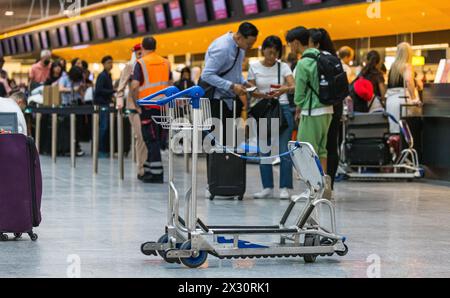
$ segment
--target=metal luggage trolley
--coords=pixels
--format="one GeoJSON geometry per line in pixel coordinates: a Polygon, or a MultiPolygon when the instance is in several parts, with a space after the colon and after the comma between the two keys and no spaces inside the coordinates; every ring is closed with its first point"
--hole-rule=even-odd
{"type": "MultiPolygon", "coordinates": [[[[173,153],[171,148],[169,155],[169,186],[168,217],[164,235],[156,242],[147,242],[142,244],[141,250],[144,255],[159,255],[168,263],[182,263],[189,268],[197,268],[204,264],[209,254],[221,259],[229,258],[303,257],[306,263],[315,262],[317,256],[331,256],[335,253],[340,256],[347,255],[348,249],[344,243],[346,238],[336,234],[336,226],[334,205],[328,200],[322,198],[324,190],[324,176],[318,157],[309,143],[291,142],[289,146],[291,156],[294,162],[294,166],[301,178],[308,188],[299,198],[291,201],[279,224],[271,226],[207,226],[197,215],[197,148],[192,149],[192,183],[191,188],[185,195],[185,221],[179,214],[180,201],[178,192],[174,185],[173,168],[173,153]],[[244,235],[261,236],[274,235],[280,240],[273,243],[254,243],[240,239],[244,235]],[[320,224],[316,209],[320,205],[326,205],[330,212],[330,225],[325,228],[320,224]],[[306,203],[299,215],[293,213],[294,207],[301,202],[306,203]],[[295,224],[287,225],[288,219],[293,219],[295,224]]],[[[212,125],[210,104],[208,99],[201,99],[205,91],[201,88],[196,86],[180,92],[176,87],[170,87],[137,102],[142,106],[161,106],[161,115],[153,119],[169,129],[169,137],[173,138],[173,132],[179,130],[192,130],[192,144],[198,144],[201,131],[210,129],[212,125]],[[155,100],[159,96],[166,97],[155,100]],[[178,120],[175,116],[181,116],[178,120]]]]}

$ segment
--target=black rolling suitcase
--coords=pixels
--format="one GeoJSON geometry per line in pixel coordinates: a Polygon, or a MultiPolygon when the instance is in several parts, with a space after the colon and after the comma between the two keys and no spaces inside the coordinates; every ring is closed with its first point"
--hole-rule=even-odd
{"type": "Polygon", "coordinates": [[[347,161],[349,165],[366,166],[381,166],[390,164],[391,162],[390,158],[391,158],[389,147],[384,139],[358,139],[346,143],[346,155],[347,161]]]}
{"type": "MultiPolygon", "coordinates": [[[[207,176],[210,195],[209,199],[212,200],[217,196],[232,197],[236,197],[240,200],[242,200],[246,191],[246,160],[225,151],[224,149],[218,152],[213,152],[207,155],[207,176]]],[[[229,148],[230,151],[237,152],[236,148],[229,148]]],[[[236,104],[234,104],[234,113],[236,113],[236,104]]],[[[223,104],[221,101],[221,109],[223,108],[223,104]]]]}
{"type": "Polygon", "coordinates": [[[391,155],[387,142],[389,135],[389,124],[387,115],[380,113],[376,113],[372,114],[356,114],[349,117],[347,128],[345,151],[347,161],[349,165],[362,166],[381,166],[391,164],[391,155]]]}

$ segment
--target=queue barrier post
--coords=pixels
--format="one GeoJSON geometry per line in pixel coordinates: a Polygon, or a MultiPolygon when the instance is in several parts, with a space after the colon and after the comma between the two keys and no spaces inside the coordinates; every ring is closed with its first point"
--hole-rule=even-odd
{"type": "Polygon", "coordinates": [[[122,110],[117,110],[117,132],[118,152],[119,173],[121,181],[122,180],[124,180],[124,140],[123,119],[123,115],[122,110]]]}
{"type": "Polygon", "coordinates": [[[52,160],[55,164],[56,163],[57,149],[57,126],[58,114],[54,112],[53,114],[52,112],[52,116],[51,135],[51,152],[52,160]]]}
{"type": "Polygon", "coordinates": [[[99,106],[94,106],[94,112],[92,117],[93,121],[93,126],[92,124],[93,129],[92,136],[92,147],[93,167],[93,171],[94,175],[98,173],[98,152],[99,132],[99,106]]]}

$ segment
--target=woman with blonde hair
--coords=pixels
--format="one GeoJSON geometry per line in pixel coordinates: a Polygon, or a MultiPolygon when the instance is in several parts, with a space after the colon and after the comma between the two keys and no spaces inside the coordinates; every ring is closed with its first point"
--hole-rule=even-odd
{"type": "MultiPolygon", "coordinates": [[[[413,52],[410,43],[403,42],[398,45],[396,58],[390,69],[388,77],[388,89],[386,95],[386,111],[394,116],[398,120],[400,120],[400,110],[402,104],[415,104],[420,105],[421,103],[417,95],[414,77],[414,71],[412,66],[413,52]]],[[[400,134],[400,129],[398,124],[391,120],[390,121],[390,132],[396,134],[400,134]]]]}

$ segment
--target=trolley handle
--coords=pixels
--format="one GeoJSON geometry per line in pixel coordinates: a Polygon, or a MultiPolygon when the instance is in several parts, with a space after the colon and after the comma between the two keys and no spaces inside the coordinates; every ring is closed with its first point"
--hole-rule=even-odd
{"type": "Polygon", "coordinates": [[[166,89],[142,99],[136,102],[141,106],[163,106],[169,103],[178,98],[187,97],[192,98],[193,100],[192,104],[194,108],[199,105],[199,99],[204,96],[205,92],[201,87],[197,86],[192,87],[184,90],[180,92],[176,87],[170,87],[166,89]],[[165,95],[166,97],[162,99],[156,100],[150,100],[160,95],[165,95]],[[168,90],[171,94],[169,95],[164,93],[165,90],[168,90]],[[172,93],[175,89],[178,90],[176,93],[172,93]],[[196,103],[195,101],[196,98],[196,103]]]}
{"type": "Polygon", "coordinates": [[[165,97],[169,97],[180,92],[178,88],[174,86],[169,86],[171,87],[166,88],[148,96],[144,98],[138,100],[137,103],[140,106],[159,105],[157,100],[153,101],[153,99],[159,96],[164,95],[165,97]]]}

